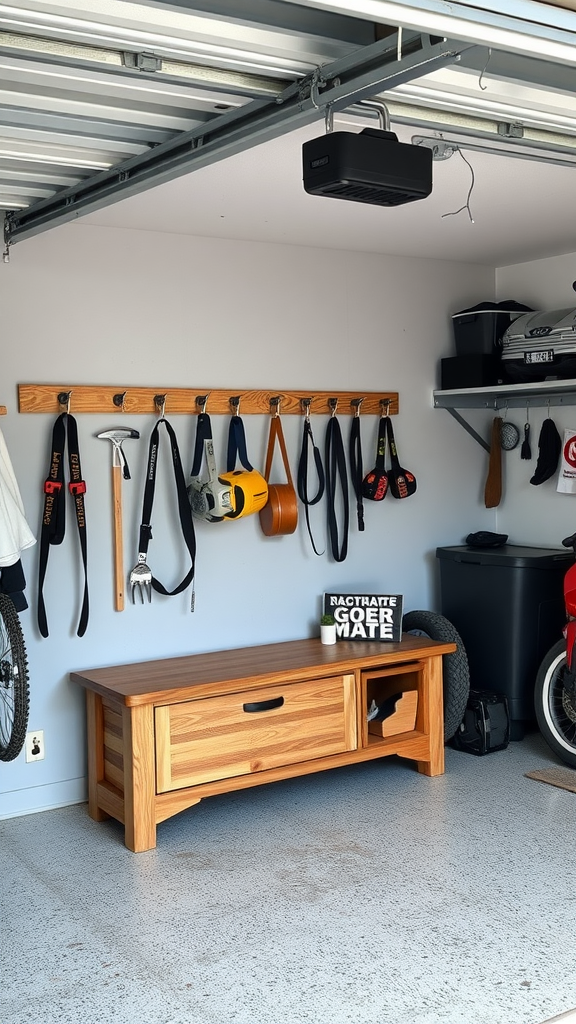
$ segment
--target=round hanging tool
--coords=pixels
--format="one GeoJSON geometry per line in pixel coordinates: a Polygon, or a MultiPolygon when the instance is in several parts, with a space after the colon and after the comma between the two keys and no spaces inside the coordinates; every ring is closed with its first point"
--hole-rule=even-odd
{"type": "Polygon", "coordinates": [[[506,404],[504,418],[501,424],[501,446],[503,450],[512,450],[516,448],[520,440],[520,431],[516,425],[507,420],[508,406],[506,404]]]}

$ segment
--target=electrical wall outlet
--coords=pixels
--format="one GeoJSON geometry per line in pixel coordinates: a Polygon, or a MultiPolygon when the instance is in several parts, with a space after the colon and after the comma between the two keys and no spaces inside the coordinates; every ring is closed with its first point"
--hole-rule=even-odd
{"type": "Polygon", "coordinates": [[[27,732],[25,742],[25,757],[27,763],[35,761],[43,760],[45,756],[44,737],[44,732],[41,730],[33,732],[27,732]]]}

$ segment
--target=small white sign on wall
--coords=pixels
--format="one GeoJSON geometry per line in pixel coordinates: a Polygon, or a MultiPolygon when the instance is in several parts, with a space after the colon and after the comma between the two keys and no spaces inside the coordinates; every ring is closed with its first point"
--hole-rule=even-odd
{"type": "Polygon", "coordinates": [[[557,486],[557,491],[561,493],[576,494],[576,431],[565,429],[557,486]]]}

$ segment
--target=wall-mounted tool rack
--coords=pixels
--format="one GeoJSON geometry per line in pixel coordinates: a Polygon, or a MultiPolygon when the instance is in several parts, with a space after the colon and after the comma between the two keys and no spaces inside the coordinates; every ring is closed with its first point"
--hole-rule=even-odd
{"type": "Polygon", "coordinates": [[[65,405],[72,414],[91,413],[156,414],[162,407],[168,417],[172,414],[194,414],[200,411],[205,400],[205,411],[212,415],[227,415],[237,410],[240,415],[268,414],[275,403],[281,414],[302,414],[308,401],[310,414],[329,414],[334,411],[334,401],[338,413],[353,413],[358,409],[364,414],[395,415],[399,412],[398,392],[298,391],[249,390],[243,391],[182,388],[157,388],[68,385],[22,384],[18,386],[19,413],[59,413],[65,405]]]}

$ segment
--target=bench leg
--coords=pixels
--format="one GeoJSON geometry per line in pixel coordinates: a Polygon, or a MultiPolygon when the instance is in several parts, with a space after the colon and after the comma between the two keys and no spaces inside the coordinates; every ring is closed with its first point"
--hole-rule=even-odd
{"type": "Polygon", "coordinates": [[[104,779],[104,728],[102,698],[93,691],[87,690],[86,695],[87,725],[88,777],[88,809],[90,817],[96,821],[102,821],[109,818],[109,814],[98,806],[98,784],[104,779]]]}
{"type": "Polygon", "coordinates": [[[143,852],[156,847],[156,821],[155,800],[156,796],[154,740],[154,708],[148,705],[123,708],[124,782],[125,843],[132,852],[143,852]]]}
{"type": "Polygon", "coordinates": [[[444,729],[442,663],[442,656],[426,658],[421,677],[416,724],[416,729],[429,737],[430,751],[429,760],[417,762],[419,772],[429,776],[436,776],[444,773],[444,729]]]}

